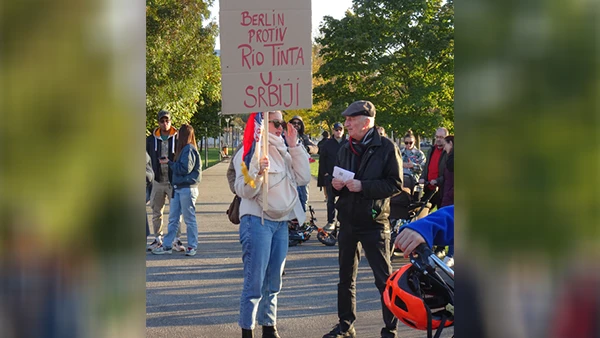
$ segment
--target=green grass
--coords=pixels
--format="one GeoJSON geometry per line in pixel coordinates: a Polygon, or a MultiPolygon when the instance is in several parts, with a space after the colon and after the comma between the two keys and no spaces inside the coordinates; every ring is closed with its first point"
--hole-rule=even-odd
{"type": "Polygon", "coordinates": [[[318,156],[313,156],[313,157],[316,161],[312,163],[310,163],[310,167],[311,173],[312,176],[317,177],[318,175],[318,171],[319,161],[318,156]]]}
{"type": "MultiPolygon", "coordinates": [[[[200,155],[202,160],[203,166],[203,170],[216,164],[220,162],[219,159],[219,154],[220,150],[221,149],[209,147],[211,148],[208,148],[208,162],[207,160],[205,164],[205,157],[204,148],[200,153],[200,155]]],[[[230,157],[234,150],[233,148],[229,148],[229,156],[230,154],[230,157]]]]}

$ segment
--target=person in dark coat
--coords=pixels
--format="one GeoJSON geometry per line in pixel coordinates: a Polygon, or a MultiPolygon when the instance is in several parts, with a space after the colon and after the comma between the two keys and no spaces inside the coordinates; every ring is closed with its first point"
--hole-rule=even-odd
{"type": "MultiPolygon", "coordinates": [[[[325,200],[326,203],[327,199],[327,190],[322,188],[326,186],[323,180],[323,177],[319,174],[317,178],[317,185],[324,194],[325,200]]],[[[321,148],[325,142],[329,139],[329,135],[328,131],[323,131],[322,135],[322,139],[316,144],[319,148],[318,154],[320,155],[321,153],[321,148]]]]}
{"type": "MultiPolygon", "coordinates": [[[[444,151],[448,154],[446,164],[444,171],[444,178],[442,190],[442,198],[441,207],[447,206],[454,205],[454,136],[449,134],[445,139],[444,151]]],[[[447,254],[444,258],[444,263],[450,267],[454,266],[454,261],[453,257],[454,253],[454,245],[449,245],[447,254]]]]}
{"type": "MultiPolygon", "coordinates": [[[[390,198],[401,191],[403,174],[402,159],[399,149],[390,139],[380,136],[375,129],[375,107],[371,102],[361,100],[351,104],[342,114],[346,119],[344,125],[348,131],[349,140],[338,152],[335,165],[354,174],[352,179],[342,179],[336,176],[332,180],[333,193],[339,197],[336,203],[340,225],[338,237],[339,251],[338,316],[339,321],[329,333],[325,334],[322,338],[356,337],[354,325],[356,319],[356,282],[361,248],[363,249],[374,276],[376,286],[382,296],[385,289],[386,282],[392,271],[390,259],[390,224],[388,219],[390,210],[390,198]]],[[[379,334],[383,338],[392,338],[396,336],[398,320],[386,306],[381,296],[381,302],[384,325],[379,334]]]]}
{"type": "MultiPolygon", "coordinates": [[[[300,116],[293,116],[289,122],[298,132],[298,143],[304,146],[309,155],[318,154],[318,146],[311,141],[309,137],[305,133],[305,126],[303,121],[300,116]]],[[[299,195],[300,201],[304,211],[306,211],[309,196],[309,192],[308,185],[303,186],[298,186],[297,188],[299,195]]]]}
{"type": "Polygon", "coordinates": [[[443,185],[444,178],[443,176],[445,165],[446,167],[447,154],[444,150],[444,140],[447,135],[448,137],[448,129],[441,127],[436,130],[435,137],[435,144],[430,149],[427,154],[427,158],[425,167],[418,183],[422,184],[426,181],[431,182],[425,186],[424,196],[426,196],[436,189],[437,186],[438,190],[433,195],[430,201],[432,205],[437,207],[438,209],[441,207],[442,195],[440,190],[443,185]]]}
{"type": "Polygon", "coordinates": [[[320,158],[319,156],[319,165],[318,180],[320,180],[325,188],[327,199],[327,223],[324,227],[324,230],[331,231],[335,228],[335,202],[336,196],[333,194],[331,184],[333,170],[339,149],[347,143],[346,137],[344,135],[344,129],[342,123],[335,123],[333,126],[333,137],[329,139],[319,147],[320,158]]]}

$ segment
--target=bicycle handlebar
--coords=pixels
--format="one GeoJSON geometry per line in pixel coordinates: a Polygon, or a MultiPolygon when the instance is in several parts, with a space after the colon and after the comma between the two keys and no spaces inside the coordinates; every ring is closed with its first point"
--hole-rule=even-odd
{"type": "Polygon", "coordinates": [[[413,265],[425,273],[433,273],[436,266],[443,270],[447,275],[454,279],[454,271],[445,264],[438,258],[430,247],[425,243],[421,243],[410,255],[410,260],[413,265]],[[418,256],[414,256],[415,252],[418,256]]]}

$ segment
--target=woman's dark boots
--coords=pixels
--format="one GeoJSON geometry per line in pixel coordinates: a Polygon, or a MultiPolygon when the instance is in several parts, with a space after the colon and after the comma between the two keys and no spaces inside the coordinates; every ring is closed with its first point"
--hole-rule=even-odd
{"type": "Polygon", "coordinates": [[[275,326],[262,326],[262,338],[281,338],[278,334],[277,330],[275,326]]]}
{"type": "Polygon", "coordinates": [[[254,330],[242,329],[242,338],[254,338],[253,331],[254,330]]]}

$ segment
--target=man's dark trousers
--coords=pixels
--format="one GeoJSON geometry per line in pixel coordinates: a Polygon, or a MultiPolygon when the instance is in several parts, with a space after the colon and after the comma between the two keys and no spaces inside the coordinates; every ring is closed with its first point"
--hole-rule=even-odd
{"type": "Polygon", "coordinates": [[[333,191],[332,185],[331,184],[331,180],[326,177],[326,187],[325,185],[327,196],[327,223],[333,223],[335,220],[335,199],[336,197],[333,191]]]}
{"type": "Polygon", "coordinates": [[[381,303],[385,328],[396,331],[397,319],[385,305],[382,296],[385,289],[386,282],[392,271],[390,260],[390,231],[383,231],[383,225],[375,223],[367,225],[363,225],[358,229],[349,224],[342,224],[338,238],[339,248],[339,263],[340,269],[339,273],[340,281],[338,285],[338,314],[342,330],[346,330],[356,321],[356,282],[358,266],[360,258],[360,252],[361,244],[375,278],[375,284],[380,293],[381,303]]]}

